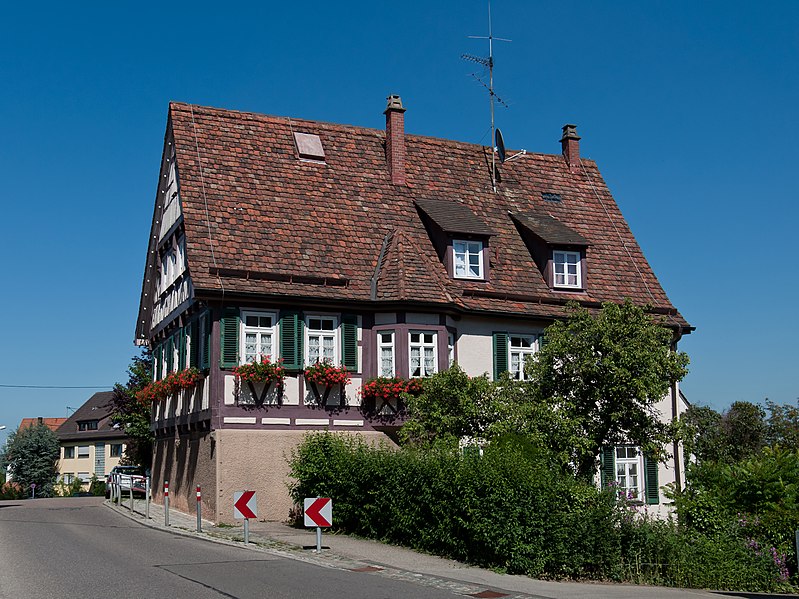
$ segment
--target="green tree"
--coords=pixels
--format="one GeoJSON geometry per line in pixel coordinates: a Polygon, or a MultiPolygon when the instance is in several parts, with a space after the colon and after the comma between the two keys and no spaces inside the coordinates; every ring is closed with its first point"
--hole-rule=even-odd
{"type": "Polygon", "coordinates": [[[18,429],[10,434],[0,455],[0,465],[4,469],[9,466],[12,480],[26,490],[30,488],[31,484],[36,484],[36,497],[53,497],[53,489],[57,476],[57,464],[60,453],[60,445],[56,434],[44,424],[36,424],[25,428],[18,429]]]}
{"type": "Polygon", "coordinates": [[[767,444],[770,446],[778,445],[787,449],[799,450],[799,407],[787,405],[778,405],[766,398],[766,403],[769,414],[767,421],[767,444]]]}
{"type": "Polygon", "coordinates": [[[640,307],[627,300],[622,305],[605,303],[595,316],[575,303],[569,304],[567,318],[548,327],[545,333],[545,344],[527,365],[526,370],[538,399],[555,406],[567,425],[571,448],[556,448],[571,452],[571,462],[580,476],[589,477],[596,471],[597,457],[603,446],[632,443],[651,451],[658,450],[667,439],[667,426],[663,423],[655,405],[666,396],[671,384],[682,379],[687,372],[688,356],[684,353],[671,350],[672,332],[640,307]]]}
{"type": "Polygon", "coordinates": [[[721,421],[721,426],[727,445],[727,454],[730,461],[735,462],[748,458],[758,453],[766,445],[767,427],[765,420],[765,411],[759,405],[744,401],[735,401],[724,414],[721,421]]]}
{"type": "Polygon", "coordinates": [[[143,402],[137,398],[137,393],[144,387],[152,381],[152,373],[153,361],[149,350],[144,350],[140,356],[134,356],[128,369],[128,382],[124,385],[117,383],[114,388],[113,409],[111,417],[113,422],[120,425],[127,435],[129,440],[124,458],[125,463],[148,466],[152,463],[152,447],[154,436],[150,429],[151,407],[150,402],[143,402]]]}
{"type": "Polygon", "coordinates": [[[463,437],[484,437],[486,430],[498,416],[492,399],[494,388],[486,376],[472,378],[465,374],[459,366],[455,365],[449,369],[436,374],[424,381],[423,392],[415,397],[409,395],[405,396],[408,415],[400,433],[400,438],[403,442],[416,445],[442,444],[457,447],[458,440],[463,437]]]}
{"type": "Polygon", "coordinates": [[[727,441],[721,426],[722,414],[707,406],[692,405],[680,416],[680,421],[685,452],[685,460],[687,465],[694,461],[700,463],[725,459],[727,455],[727,441]]]}

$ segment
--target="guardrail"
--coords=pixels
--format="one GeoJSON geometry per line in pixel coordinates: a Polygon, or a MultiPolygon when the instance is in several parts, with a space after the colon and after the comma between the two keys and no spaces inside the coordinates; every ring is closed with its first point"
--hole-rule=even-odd
{"type": "Polygon", "coordinates": [[[150,477],[144,476],[114,473],[110,475],[110,490],[109,497],[116,505],[124,507],[123,502],[124,497],[127,493],[129,503],[128,508],[133,514],[133,501],[134,493],[139,493],[144,495],[145,499],[145,517],[149,520],[149,508],[151,497],[150,477]]]}

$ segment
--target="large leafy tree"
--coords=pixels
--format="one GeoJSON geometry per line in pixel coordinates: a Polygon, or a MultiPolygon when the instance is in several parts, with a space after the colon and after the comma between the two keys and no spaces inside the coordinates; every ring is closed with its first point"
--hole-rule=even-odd
{"type": "Polygon", "coordinates": [[[570,460],[579,476],[588,477],[595,473],[598,456],[603,446],[630,443],[655,451],[667,440],[667,426],[662,421],[655,404],[664,398],[673,382],[681,380],[687,372],[688,356],[672,349],[672,332],[646,311],[628,300],[621,304],[605,303],[596,315],[574,303],[569,304],[567,318],[546,328],[544,347],[527,363],[526,370],[539,401],[548,402],[561,416],[568,433],[559,437],[568,440],[570,447],[554,449],[571,453],[570,460]]]}
{"type": "Polygon", "coordinates": [[[153,361],[149,350],[144,350],[140,356],[134,356],[128,369],[128,382],[124,385],[117,383],[114,388],[112,421],[123,429],[129,438],[124,462],[132,464],[150,466],[152,459],[152,447],[154,436],[150,428],[151,410],[151,404],[138,399],[136,393],[152,381],[152,373],[153,361]]]}
{"type": "Polygon", "coordinates": [[[9,467],[12,480],[22,486],[23,489],[29,489],[32,484],[36,484],[36,496],[49,497],[53,495],[53,489],[57,476],[57,464],[60,452],[60,446],[56,434],[44,424],[37,424],[19,429],[10,434],[0,455],[0,464],[4,468],[9,467]]]}

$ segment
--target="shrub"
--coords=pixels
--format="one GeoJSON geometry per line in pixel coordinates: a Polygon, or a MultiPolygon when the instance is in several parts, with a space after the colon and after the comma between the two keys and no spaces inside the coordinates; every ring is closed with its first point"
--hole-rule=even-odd
{"type": "Polygon", "coordinates": [[[613,490],[601,491],[563,471],[550,453],[519,435],[502,437],[487,446],[483,455],[473,451],[464,455],[441,446],[397,450],[369,445],[359,437],[329,433],[309,434],[291,456],[292,497],[299,505],[304,497],[325,496],[333,498],[336,529],[402,545],[494,569],[546,578],[603,579],[649,584],[734,590],[778,590],[786,588],[774,553],[780,550],[766,546],[754,548],[741,531],[719,525],[706,533],[681,529],[675,522],[654,520],[638,511],[646,508],[618,501],[613,490]]]}

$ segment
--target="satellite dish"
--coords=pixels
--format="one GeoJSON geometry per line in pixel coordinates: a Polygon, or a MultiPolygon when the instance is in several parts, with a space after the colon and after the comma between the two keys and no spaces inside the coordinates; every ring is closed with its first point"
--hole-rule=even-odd
{"type": "Polygon", "coordinates": [[[495,132],[495,145],[498,156],[500,163],[504,163],[506,156],[506,151],[502,134],[500,129],[498,127],[495,132]]]}

